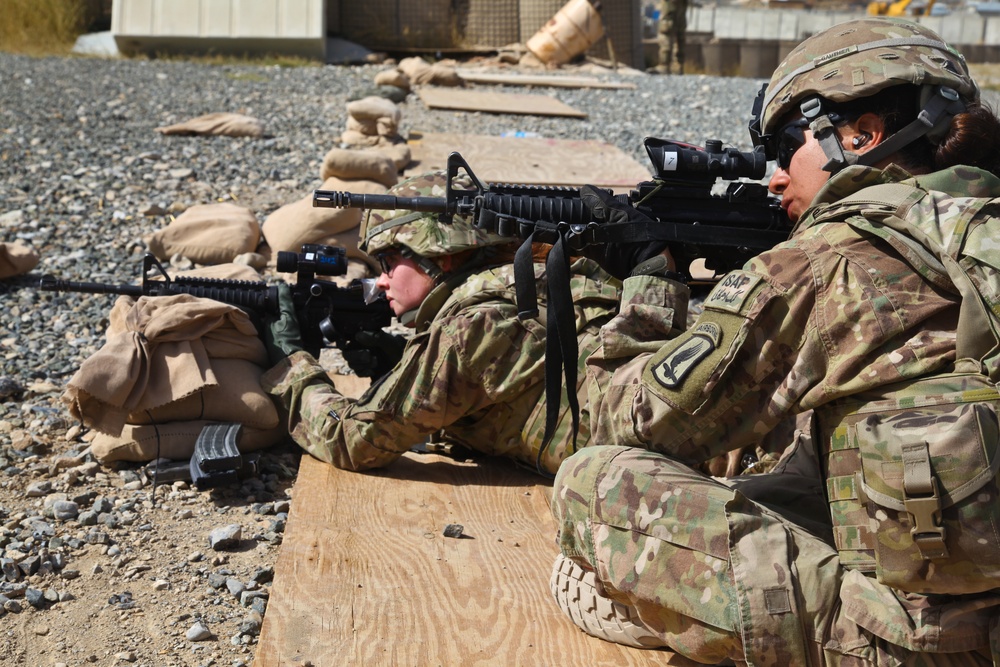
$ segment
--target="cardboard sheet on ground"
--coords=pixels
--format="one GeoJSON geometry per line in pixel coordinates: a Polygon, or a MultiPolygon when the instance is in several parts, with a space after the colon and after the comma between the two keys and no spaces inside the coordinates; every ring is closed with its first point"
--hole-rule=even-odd
{"type": "Polygon", "coordinates": [[[521,665],[616,665],[693,664],[667,652],[632,649],[588,636],[566,619],[550,597],[548,581],[557,549],[548,498],[552,488],[542,479],[502,459],[488,459],[481,463],[458,462],[440,455],[409,453],[385,469],[369,473],[345,472],[304,455],[253,667],[275,667],[291,665],[521,665]],[[447,524],[462,524],[462,538],[443,537],[447,524]]]}
{"type": "Polygon", "coordinates": [[[581,118],[586,118],[587,114],[573,108],[550,96],[524,93],[507,93],[425,86],[416,91],[428,108],[510,114],[554,116],[563,116],[581,118]]]}
{"type": "Polygon", "coordinates": [[[618,192],[626,192],[640,182],[650,180],[651,173],[649,169],[613,145],[593,140],[567,140],[527,137],[519,138],[440,133],[410,132],[408,144],[411,148],[412,161],[403,175],[407,177],[446,167],[448,155],[455,150],[462,155],[478,178],[488,183],[508,183],[577,186],[589,184],[613,188],[618,192]]]}

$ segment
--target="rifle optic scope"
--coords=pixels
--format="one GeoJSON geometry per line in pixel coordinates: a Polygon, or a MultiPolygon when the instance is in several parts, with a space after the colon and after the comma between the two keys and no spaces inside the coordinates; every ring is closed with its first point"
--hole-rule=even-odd
{"type": "Polygon", "coordinates": [[[279,251],[277,255],[276,267],[279,272],[288,273],[295,273],[299,272],[331,276],[345,275],[347,271],[346,249],[342,247],[317,244],[303,244],[301,253],[285,251],[279,251]]]}
{"type": "Polygon", "coordinates": [[[734,147],[723,147],[721,140],[706,140],[704,148],[668,139],[648,137],[644,141],[645,148],[658,178],[666,180],[678,179],[695,174],[703,174],[706,180],[713,180],[718,177],[728,180],[735,180],[742,177],[758,180],[765,176],[767,159],[762,150],[743,152],[734,147]]]}

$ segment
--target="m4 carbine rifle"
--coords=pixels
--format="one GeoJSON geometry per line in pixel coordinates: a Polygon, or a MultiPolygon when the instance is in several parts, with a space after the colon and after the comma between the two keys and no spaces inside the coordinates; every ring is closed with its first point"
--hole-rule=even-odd
{"type": "MultiPolygon", "coordinates": [[[[277,271],[284,273],[296,273],[296,282],[290,287],[305,350],[318,357],[321,348],[330,342],[345,352],[356,350],[355,338],[360,331],[377,331],[391,324],[392,312],[387,301],[383,297],[366,298],[364,285],[358,279],[345,287],[318,277],[344,275],[347,269],[346,252],[343,247],[314,244],[304,244],[300,253],[280,251],[277,256],[277,271]]],[[[215,300],[238,307],[249,313],[260,330],[262,318],[279,313],[278,288],[265,282],[183,276],[171,277],[155,257],[147,253],[144,260],[141,285],[120,285],[60,280],[48,275],[40,277],[38,288],[45,291],[128,295],[132,297],[184,294],[215,300]]],[[[372,373],[375,378],[387,369],[373,367],[372,373]]]]}
{"type": "Polygon", "coordinates": [[[682,273],[688,273],[692,261],[703,258],[706,268],[720,275],[740,266],[752,257],[788,238],[791,226],[777,198],[770,196],[764,184],[738,181],[742,178],[761,180],[766,172],[766,158],[762,151],[742,152],[717,140],[708,140],[703,148],[673,140],[648,137],[643,142],[656,176],[651,180],[639,183],[629,194],[614,197],[623,205],[631,206],[647,216],[652,223],[605,223],[594,221],[577,188],[507,184],[486,185],[478,179],[460,153],[452,153],[447,160],[448,183],[445,197],[399,197],[325,190],[314,191],[313,206],[341,208],[400,209],[441,214],[444,219],[457,214],[471,216],[477,226],[500,235],[553,244],[562,241],[571,253],[580,253],[587,247],[609,244],[666,243],[682,273]],[[463,170],[476,187],[467,190],[453,188],[453,179],[463,170]],[[712,193],[719,179],[731,181],[723,194],[712,193]]]}

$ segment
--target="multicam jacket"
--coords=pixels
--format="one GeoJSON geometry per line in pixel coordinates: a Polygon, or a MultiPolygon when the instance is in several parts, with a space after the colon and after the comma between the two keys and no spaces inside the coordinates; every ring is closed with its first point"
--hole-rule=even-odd
{"type": "MultiPolygon", "coordinates": [[[[434,289],[419,308],[415,321],[416,334],[408,343],[399,364],[356,401],[338,394],[323,368],[308,353],[297,352],[263,376],[264,389],[279,397],[289,412],[288,425],[292,438],[313,456],[343,469],[362,470],[386,465],[442,429],[445,439],[485,454],[511,457],[534,468],[537,460],[543,470],[553,473],[572,447],[571,421],[564,392],[556,434],[539,458],[545,422],[544,378],[545,324],[539,319],[518,320],[515,302],[513,265],[508,264],[475,273],[453,288],[447,282],[434,289]]],[[[604,272],[592,260],[580,259],[571,266],[571,292],[575,307],[580,358],[577,393],[581,409],[578,447],[589,443],[589,420],[582,362],[598,345],[598,329],[617,312],[621,283],[604,272]]],[[[543,313],[546,282],[543,264],[535,267],[540,306],[543,313]]]]}
{"type": "MultiPolygon", "coordinates": [[[[861,201],[868,185],[907,181],[930,192],[926,205],[909,213],[932,218],[912,221],[936,228],[946,238],[962,208],[961,197],[1000,197],[1000,180],[982,171],[959,167],[915,178],[892,165],[884,171],[852,166],[832,177],[793,231],[790,239],[726,276],[704,301],[704,311],[694,326],[678,335],[674,324],[663,326],[660,338],[668,342],[650,354],[648,329],[637,341],[624,325],[609,324],[603,346],[588,362],[592,439],[603,444],[630,445],[660,452],[690,465],[755,442],[791,416],[813,410],[837,548],[846,574],[839,594],[845,613],[861,627],[909,650],[951,652],[987,647],[990,619],[1000,601],[1000,590],[934,591],[932,584],[920,591],[920,582],[876,569],[866,533],[889,513],[857,515],[868,499],[860,492],[863,478],[854,476],[862,464],[842,433],[845,415],[880,398],[895,397],[913,405],[923,400],[899,390],[922,378],[937,378],[956,370],[956,334],[960,305],[958,295],[926,281],[887,241],[841,221],[865,211],[865,205],[840,206],[836,215],[826,215],[849,194],[861,201]]],[[[900,460],[875,463],[883,475],[902,467],[900,460]]],[[[950,382],[945,375],[945,390],[962,395],[964,379],[950,382]]],[[[737,548],[758,549],[751,536],[737,548]]],[[[868,445],[878,455],[884,441],[868,445]]],[[[937,434],[926,432],[925,439],[933,441],[937,434]]],[[[952,588],[961,575],[946,582],[952,588]]],[[[940,383],[929,391],[942,393],[940,383]]]]}

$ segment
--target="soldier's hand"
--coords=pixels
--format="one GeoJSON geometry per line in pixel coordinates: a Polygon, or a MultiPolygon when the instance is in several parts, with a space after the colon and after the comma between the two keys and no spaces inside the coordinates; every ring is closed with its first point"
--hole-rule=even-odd
{"type": "MultiPolygon", "coordinates": [[[[584,255],[596,261],[609,273],[620,279],[628,277],[637,266],[659,255],[665,258],[664,262],[672,266],[673,261],[668,252],[666,241],[611,243],[589,246],[584,249],[584,255]]],[[[581,186],[581,199],[590,212],[592,219],[600,223],[635,223],[652,226],[656,225],[655,221],[632,206],[617,199],[605,189],[589,185],[581,186]]]]}
{"type": "Polygon", "coordinates": [[[392,334],[382,330],[372,331],[363,330],[358,332],[346,349],[341,350],[345,360],[355,374],[362,377],[378,378],[391,370],[401,360],[408,338],[402,335],[392,334]]]}
{"type": "Polygon", "coordinates": [[[296,315],[291,290],[287,284],[281,283],[278,287],[279,312],[275,315],[270,315],[265,318],[264,340],[271,363],[276,364],[291,354],[303,349],[300,327],[296,315]]]}

